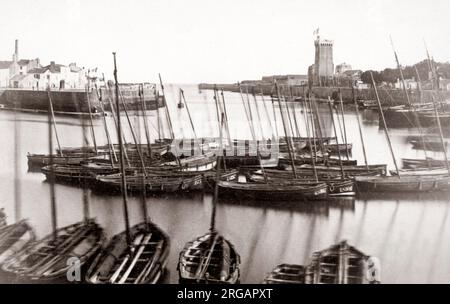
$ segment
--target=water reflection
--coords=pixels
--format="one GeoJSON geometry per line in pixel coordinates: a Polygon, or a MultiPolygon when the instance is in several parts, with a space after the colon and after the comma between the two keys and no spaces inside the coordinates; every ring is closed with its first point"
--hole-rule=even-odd
{"type": "MultiPolygon", "coordinates": [[[[446,240],[450,232],[448,193],[411,194],[407,192],[388,195],[360,195],[356,197],[343,197],[317,202],[253,202],[231,198],[221,197],[217,212],[217,228],[234,244],[242,259],[242,283],[257,283],[276,265],[282,263],[305,264],[314,251],[320,250],[341,239],[346,239],[366,253],[379,257],[382,265],[382,281],[388,283],[399,283],[450,282],[450,245],[446,240]]],[[[186,242],[208,231],[211,208],[211,195],[198,193],[180,194],[166,194],[148,198],[147,203],[152,220],[171,236],[171,249],[168,261],[169,272],[166,277],[167,282],[175,283],[179,280],[176,268],[179,253],[186,242]]],[[[27,172],[26,152],[47,153],[47,117],[40,114],[20,113],[18,117],[20,126],[19,149],[19,179],[21,188],[22,215],[35,227],[38,238],[48,234],[51,228],[50,213],[49,186],[40,172],[27,172]]],[[[2,195],[0,205],[5,207],[10,222],[14,220],[14,137],[13,133],[14,115],[10,112],[0,112],[0,128],[2,132],[0,158],[0,187],[2,195]]],[[[195,86],[183,86],[198,137],[218,136],[216,110],[211,91],[203,91],[200,96],[195,86]]],[[[124,229],[121,196],[90,191],[90,212],[105,229],[109,237],[124,229]]],[[[378,124],[378,114],[374,111],[361,111],[367,155],[370,164],[387,163],[390,170],[394,168],[384,135],[378,124]]],[[[56,188],[58,226],[68,225],[80,220],[83,216],[81,188],[58,184],[56,188]]],[[[251,139],[251,134],[239,94],[225,92],[231,137],[241,139],[251,139]]],[[[177,137],[192,138],[193,134],[185,109],[177,109],[177,97],[178,86],[168,86],[168,104],[177,137]]],[[[83,137],[79,119],[70,117],[56,117],[62,147],[81,146],[83,137]]],[[[418,133],[414,130],[402,129],[391,131],[393,147],[397,157],[424,157],[423,151],[412,150],[407,137],[418,133]]],[[[363,164],[363,158],[355,112],[351,107],[346,107],[344,118],[346,124],[348,142],[353,144],[353,157],[363,164]]],[[[264,109],[260,108],[262,131],[256,134],[267,136],[283,130],[279,108],[266,97],[266,102],[273,129],[264,120],[266,116],[264,109]]],[[[332,127],[328,109],[319,103],[320,123],[324,136],[332,136],[332,127]]],[[[140,197],[130,197],[130,225],[141,221],[140,197]]],[[[96,118],[94,127],[98,145],[107,144],[102,121],[96,118]]],[[[297,113],[299,131],[303,137],[307,134],[301,106],[297,105],[289,109],[297,113]]],[[[151,138],[158,138],[158,125],[156,112],[148,112],[151,138]]],[[[108,116],[107,121],[112,138],[116,138],[113,119],[108,116]]],[[[167,123],[163,120],[162,132],[168,137],[167,123]]],[[[127,128],[125,132],[129,142],[132,137],[127,128]]],[[[256,112],[255,102],[251,102],[251,110],[256,112]]],[[[438,157],[439,153],[435,152],[428,155],[438,157]]],[[[140,132],[144,143],[145,132],[140,132]]],[[[138,118],[132,118],[136,126],[138,118]]],[[[128,124],[123,116],[123,124],[128,124]]]]}

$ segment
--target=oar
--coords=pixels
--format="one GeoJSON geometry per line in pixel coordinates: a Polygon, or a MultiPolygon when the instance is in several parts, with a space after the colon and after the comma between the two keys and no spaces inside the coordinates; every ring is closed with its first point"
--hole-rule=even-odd
{"type": "Polygon", "coordinates": [[[133,246],[132,246],[128,249],[131,250],[127,254],[122,261],[121,265],[119,267],[111,277],[109,282],[114,284],[117,279],[130,258],[134,251],[136,246],[140,244],[142,240],[143,236],[143,234],[140,234],[134,239],[133,246]]]}
{"type": "Polygon", "coordinates": [[[152,236],[152,233],[148,233],[140,244],[136,254],[134,255],[133,259],[128,267],[128,268],[122,276],[120,280],[119,279],[119,284],[124,284],[134,267],[137,262],[137,261],[142,254],[148,242],[152,236]]]}
{"type": "Polygon", "coordinates": [[[157,243],[155,251],[152,258],[151,262],[147,264],[147,265],[141,273],[137,278],[134,283],[136,284],[141,283],[141,281],[149,275],[150,271],[152,271],[154,268],[155,263],[159,260],[160,257],[162,252],[163,244],[164,240],[161,240],[157,243]]]}
{"type": "Polygon", "coordinates": [[[204,277],[206,271],[209,265],[211,258],[213,252],[216,244],[219,237],[219,234],[216,233],[212,244],[205,261],[203,258],[197,270],[195,275],[195,279],[198,280],[204,277]]]}

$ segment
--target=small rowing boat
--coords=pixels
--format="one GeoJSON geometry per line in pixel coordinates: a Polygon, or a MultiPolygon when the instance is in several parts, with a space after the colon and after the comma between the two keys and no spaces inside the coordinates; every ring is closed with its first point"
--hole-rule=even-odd
{"type": "Polygon", "coordinates": [[[130,228],[131,245],[128,245],[126,232],[124,231],[116,235],[111,239],[106,247],[97,255],[86,273],[86,282],[94,284],[153,284],[157,283],[163,274],[166,263],[170,245],[168,235],[152,222],[147,223],[143,222],[130,228]]]}
{"type": "Polygon", "coordinates": [[[190,242],[188,242],[180,253],[178,267],[180,283],[195,283],[230,284],[234,284],[239,283],[240,272],[239,268],[240,258],[233,245],[221,235],[214,231],[197,238],[190,242]]]}

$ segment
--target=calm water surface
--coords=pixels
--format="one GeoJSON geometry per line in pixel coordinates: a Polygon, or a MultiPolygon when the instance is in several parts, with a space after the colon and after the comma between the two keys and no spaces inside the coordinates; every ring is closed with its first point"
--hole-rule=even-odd
{"type": "MultiPolygon", "coordinates": [[[[323,249],[336,242],[346,239],[367,254],[377,256],[381,261],[383,283],[450,283],[450,242],[449,204],[447,194],[434,193],[423,195],[405,193],[397,195],[357,198],[346,198],[324,202],[299,203],[287,204],[237,201],[221,198],[217,215],[217,229],[234,244],[242,259],[241,278],[242,283],[259,283],[275,265],[282,263],[306,264],[312,252],[323,249]]],[[[16,185],[20,190],[19,201],[23,218],[28,218],[39,238],[49,234],[51,227],[49,189],[43,174],[28,172],[26,153],[47,153],[47,115],[20,113],[16,115],[18,120],[18,154],[17,163],[19,170],[16,185]]],[[[179,252],[187,241],[207,232],[209,223],[212,197],[207,194],[203,200],[199,192],[185,195],[164,195],[148,199],[147,203],[153,220],[171,236],[171,247],[168,264],[170,283],[176,283],[178,279],[176,268],[179,252]]],[[[1,193],[0,206],[4,206],[11,222],[15,217],[14,198],[15,173],[14,132],[15,113],[0,111],[0,185],[1,193]]],[[[218,136],[217,114],[211,91],[199,92],[195,86],[183,85],[198,136],[218,136]]],[[[360,112],[368,159],[371,164],[387,163],[390,170],[394,169],[384,134],[378,126],[378,113],[370,111],[360,112]]],[[[90,193],[90,212],[111,236],[124,230],[121,197],[90,193]]],[[[82,219],[82,189],[56,184],[58,227],[71,224],[82,219]]],[[[225,93],[231,137],[236,138],[252,138],[239,93],[225,93]]],[[[166,90],[170,112],[176,137],[193,137],[186,110],[177,108],[179,85],[167,85],[166,90]]],[[[78,118],[57,117],[59,138],[63,147],[82,145],[82,127],[78,118]]],[[[418,134],[415,130],[397,129],[391,131],[395,154],[399,162],[401,157],[424,157],[421,151],[412,150],[407,140],[408,136],[418,134]]],[[[363,158],[354,108],[348,107],[345,112],[348,141],[353,143],[353,156],[363,165],[363,158]]],[[[257,136],[271,137],[272,132],[262,103],[256,108],[251,96],[253,118],[257,121],[256,111],[259,110],[263,128],[260,132],[256,121],[257,136]]],[[[131,224],[142,221],[140,201],[137,197],[129,200],[131,224]]],[[[332,127],[328,108],[321,106],[321,120],[325,135],[332,136],[332,127]]],[[[106,144],[106,138],[101,118],[94,119],[97,144],[106,144]]],[[[157,138],[156,112],[150,112],[151,138],[157,138]]],[[[300,104],[296,104],[295,108],[302,135],[306,135],[300,104]]],[[[277,131],[282,135],[282,125],[278,107],[276,107],[277,131]]],[[[267,97],[266,104],[273,125],[273,109],[267,97]]],[[[114,139],[113,122],[109,116],[108,123],[114,139]]],[[[133,124],[138,125],[139,121],[132,116],[133,124]]],[[[131,141],[131,136],[127,127],[127,139],[131,141]]],[[[429,156],[440,157],[430,152],[429,156]]]]}

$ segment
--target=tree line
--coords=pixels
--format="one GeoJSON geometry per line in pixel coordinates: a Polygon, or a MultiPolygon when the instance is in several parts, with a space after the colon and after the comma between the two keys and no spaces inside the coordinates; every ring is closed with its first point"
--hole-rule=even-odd
{"type": "MultiPolygon", "coordinates": [[[[400,71],[396,68],[386,68],[385,70],[379,71],[368,70],[363,72],[361,75],[361,81],[365,83],[372,84],[370,72],[372,72],[374,79],[375,83],[378,85],[384,82],[389,83],[393,83],[397,82],[397,79],[400,79],[400,71]]],[[[426,59],[411,66],[406,66],[402,68],[403,75],[405,79],[413,79],[411,78],[417,79],[416,67],[421,81],[429,80],[429,64],[427,59],[426,59]]],[[[448,62],[444,63],[436,62],[432,60],[432,64],[436,67],[438,77],[445,79],[450,79],[450,63],[448,62]]]]}

